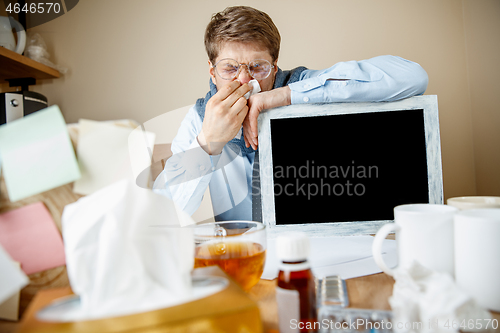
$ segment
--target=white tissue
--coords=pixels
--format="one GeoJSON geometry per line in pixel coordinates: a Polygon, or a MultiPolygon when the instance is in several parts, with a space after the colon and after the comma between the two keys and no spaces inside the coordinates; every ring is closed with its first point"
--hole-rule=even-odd
{"type": "Polygon", "coordinates": [[[68,275],[72,289],[81,299],[80,315],[75,316],[84,319],[91,319],[128,314],[152,310],[182,303],[191,296],[191,282],[190,273],[194,264],[194,244],[192,228],[181,228],[180,225],[193,224],[191,218],[176,207],[172,201],[165,197],[139,187],[130,180],[122,180],[66,206],[63,213],[62,222],[68,275]]]}
{"type": "Polygon", "coordinates": [[[253,79],[247,83],[252,87],[252,89],[243,96],[247,99],[251,96],[260,92],[261,90],[260,85],[258,81],[254,79],[253,79]]]}
{"type": "MultiPolygon", "coordinates": [[[[473,331],[477,331],[476,320],[484,326],[491,317],[490,313],[479,306],[474,300],[459,289],[449,274],[435,272],[424,267],[415,261],[409,269],[398,269],[395,273],[395,282],[392,295],[389,300],[393,313],[393,330],[398,333],[405,332],[423,332],[427,333],[448,332],[457,332],[461,323],[466,325],[470,322],[475,322],[473,331]]],[[[465,333],[469,330],[460,327],[465,333]]]]}

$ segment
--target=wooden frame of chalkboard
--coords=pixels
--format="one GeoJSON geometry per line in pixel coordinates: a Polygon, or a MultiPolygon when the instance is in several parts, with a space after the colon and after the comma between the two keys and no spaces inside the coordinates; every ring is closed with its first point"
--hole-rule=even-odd
{"type": "Polygon", "coordinates": [[[418,96],[395,102],[306,104],[285,106],[265,111],[259,115],[259,143],[262,214],[263,223],[268,227],[268,234],[271,238],[284,231],[303,231],[314,237],[345,235],[374,234],[384,224],[393,221],[393,207],[399,204],[425,202],[436,204],[443,204],[443,186],[437,96],[418,96]],[[360,165],[350,154],[360,148],[360,153],[352,155],[359,161],[365,160],[365,155],[371,156],[381,164],[380,170],[376,163],[360,165]],[[318,216],[328,216],[328,220],[315,221],[318,216]],[[319,175],[323,170],[322,176],[315,177],[314,171],[319,175]],[[304,183],[313,179],[316,183],[304,183]],[[321,185],[321,195],[317,195],[321,185]],[[357,212],[367,212],[363,216],[357,212]]]}

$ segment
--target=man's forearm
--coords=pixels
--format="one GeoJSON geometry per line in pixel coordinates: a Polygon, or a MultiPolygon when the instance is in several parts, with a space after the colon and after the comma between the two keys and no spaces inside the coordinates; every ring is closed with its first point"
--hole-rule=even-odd
{"type": "Polygon", "coordinates": [[[168,159],[163,171],[154,183],[154,190],[160,194],[165,195],[171,199],[183,210],[191,215],[196,211],[200,204],[210,181],[213,167],[211,159],[199,146],[180,153],[175,154],[168,159]]]}
{"type": "Polygon", "coordinates": [[[275,89],[265,93],[270,95],[265,97],[263,110],[264,109],[269,109],[281,106],[291,105],[291,92],[290,87],[286,86],[279,88],[275,89]]]}
{"type": "Polygon", "coordinates": [[[221,153],[224,146],[227,142],[224,143],[208,142],[207,141],[204,134],[203,129],[197,137],[198,142],[200,146],[207,154],[212,155],[218,155],[221,153]]]}
{"type": "Polygon", "coordinates": [[[290,85],[291,91],[291,104],[327,102],[369,102],[392,101],[422,94],[426,91],[428,80],[427,73],[416,63],[394,56],[382,56],[358,62],[354,61],[339,63],[326,70],[306,72],[303,80],[290,85]]]}

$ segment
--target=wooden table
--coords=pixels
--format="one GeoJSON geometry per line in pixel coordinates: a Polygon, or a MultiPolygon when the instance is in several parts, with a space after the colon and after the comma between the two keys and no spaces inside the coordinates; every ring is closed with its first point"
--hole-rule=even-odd
{"type": "MultiPolygon", "coordinates": [[[[346,280],[350,304],[350,307],[371,309],[390,310],[388,298],[392,293],[394,280],[386,274],[381,273],[373,275],[346,280]]],[[[57,226],[61,231],[61,217],[64,206],[77,200],[82,196],[72,193],[72,184],[68,184],[44,193],[13,203],[7,199],[5,185],[2,178],[0,185],[0,213],[24,206],[39,201],[43,201],[51,213],[57,226]]],[[[24,312],[36,293],[40,290],[56,288],[61,288],[63,294],[68,292],[69,282],[65,266],[62,266],[42,272],[30,275],[30,284],[21,290],[20,314],[24,312]]],[[[258,303],[264,325],[265,332],[277,332],[278,327],[277,316],[277,307],[275,299],[275,292],[276,280],[272,281],[261,280],[258,284],[249,291],[250,297],[258,303]]],[[[20,323],[0,320],[0,332],[15,332],[20,323]]],[[[495,312],[494,317],[500,321],[500,314],[495,312]]]]}
{"type": "MultiPolygon", "coordinates": [[[[383,273],[346,280],[350,304],[351,308],[390,310],[388,299],[391,294],[394,281],[391,277],[383,273]]],[[[275,294],[276,280],[271,281],[261,280],[258,284],[249,291],[249,295],[258,304],[264,327],[264,332],[269,333],[278,333],[277,308],[275,294]]],[[[14,332],[20,323],[0,322],[0,332],[14,332]]],[[[70,287],[59,288],[51,289],[52,296],[62,297],[71,293],[70,287]]],[[[500,313],[493,313],[493,318],[500,320],[500,313]]],[[[37,300],[41,304],[47,304],[42,300],[37,300]]]]}
{"type": "MultiPolygon", "coordinates": [[[[350,307],[354,308],[390,310],[388,298],[392,293],[392,289],[394,281],[391,277],[383,273],[373,275],[345,280],[346,282],[350,303],[350,307]]],[[[265,280],[261,280],[258,284],[249,291],[250,296],[258,303],[264,325],[264,330],[269,333],[274,332],[278,332],[277,307],[275,296],[275,289],[277,280],[269,281],[265,280]]]]}

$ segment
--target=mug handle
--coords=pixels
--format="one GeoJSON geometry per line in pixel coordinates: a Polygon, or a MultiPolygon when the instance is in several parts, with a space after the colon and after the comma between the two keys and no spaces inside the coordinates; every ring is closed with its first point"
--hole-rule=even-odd
{"type": "Polygon", "coordinates": [[[385,273],[391,276],[394,276],[394,270],[388,267],[384,261],[382,257],[382,245],[384,240],[390,232],[400,230],[400,226],[393,223],[387,223],[380,228],[376,234],[373,241],[372,246],[372,254],[375,261],[379,268],[385,273]]]}

